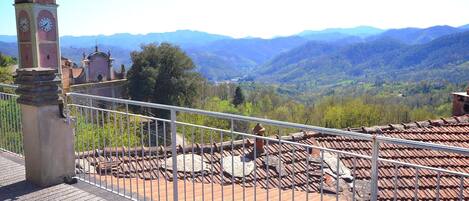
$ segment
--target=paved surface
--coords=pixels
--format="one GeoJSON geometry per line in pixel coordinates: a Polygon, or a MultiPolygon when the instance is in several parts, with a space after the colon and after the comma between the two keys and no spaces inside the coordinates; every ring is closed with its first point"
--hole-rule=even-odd
{"type": "Polygon", "coordinates": [[[72,185],[62,184],[46,188],[40,188],[26,181],[25,180],[25,170],[23,160],[0,151],[0,200],[62,200],[74,200],[91,200],[95,201],[100,200],[111,200],[113,201],[128,200],[123,197],[117,195],[85,183],[81,182],[72,185]]]}

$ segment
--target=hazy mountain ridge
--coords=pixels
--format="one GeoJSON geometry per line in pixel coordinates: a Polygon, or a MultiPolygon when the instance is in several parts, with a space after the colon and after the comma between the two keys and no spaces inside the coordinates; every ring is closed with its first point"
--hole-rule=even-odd
{"type": "Polygon", "coordinates": [[[423,29],[417,28],[392,29],[384,32],[378,35],[372,36],[367,39],[370,40],[374,40],[380,38],[386,37],[395,39],[407,44],[421,44],[429,42],[439,37],[464,31],[465,30],[449,26],[435,26],[423,29]]]}
{"type": "MultiPolygon", "coordinates": [[[[93,46],[97,43],[102,51],[106,52],[110,50],[112,55],[115,59],[114,65],[117,67],[124,63],[128,68],[131,64],[129,52],[139,49],[140,44],[155,42],[169,42],[180,46],[194,61],[197,66],[197,70],[210,80],[226,80],[235,77],[249,76],[253,73],[260,73],[265,76],[265,80],[288,82],[296,77],[307,72],[303,67],[316,68],[323,66],[338,68],[338,66],[348,67],[339,72],[344,75],[361,75],[367,72],[360,68],[369,65],[380,66],[387,65],[391,59],[397,66],[406,67],[402,63],[420,62],[418,54],[412,56],[411,52],[416,51],[414,47],[404,48],[400,46],[411,46],[417,44],[425,44],[442,36],[454,34],[468,29],[469,25],[456,28],[448,26],[436,26],[423,29],[411,28],[384,30],[365,26],[350,28],[327,29],[320,31],[305,31],[294,36],[273,38],[274,39],[248,38],[236,39],[226,36],[195,31],[185,30],[163,33],[153,33],[141,35],[123,34],[88,36],[65,36],[61,38],[62,55],[72,59],[76,64],[80,62],[83,52],[89,53],[93,50],[93,46]],[[408,56],[403,56],[402,51],[409,51],[408,56]]],[[[0,36],[0,52],[17,57],[16,36],[0,36]]],[[[424,62],[430,65],[433,60],[429,59],[424,62]]]]}
{"type": "MultiPolygon", "coordinates": [[[[408,45],[392,38],[379,38],[373,41],[354,44],[343,47],[324,55],[311,55],[296,59],[288,63],[276,64],[279,62],[291,58],[298,52],[308,52],[311,46],[305,45],[277,57],[273,59],[259,70],[264,76],[258,76],[257,79],[269,82],[273,81],[287,83],[294,82],[314,82],[319,84],[323,84],[353,79],[358,80],[377,80],[381,79],[396,80],[406,76],[407,73],[414,74],[413,80],[421,72],[428,75],[432,73],[423,71],[447,70],[469,61],[469,31],[465,32],[443,36],[425,44],[408,45]]],[[[425,79],[451,79],[451,77],[444,77],[433,73],[431,77],[425,77],[425,79]]]]}
{"type": "Polygon", "coordinates": [[[107,36],[103,35],[91,36],[65,36],[61,37],[61,46],[88,47],[97,43],[101,45],[117,46],[124,49],[134,50],[138,49],[141,44],[166,42],[178,44],[182,47],[189,47],[203,45],[216,41],[226,39],[232,39],[228,36],[219,35],[196,31],[186,30],[180,30],[173,32],[159,33],[139,34],[135,35],[126,33],[115,34],[107,36]]]}

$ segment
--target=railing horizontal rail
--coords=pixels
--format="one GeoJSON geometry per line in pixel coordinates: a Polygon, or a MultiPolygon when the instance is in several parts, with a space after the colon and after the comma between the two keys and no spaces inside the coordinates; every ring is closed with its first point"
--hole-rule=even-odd
{"type": "MultiPolygon", "coordinates": [[[[295,123],[285,122],[274,120],[252,117],[248,117],[239,115],[208,111],[197,109],[174,106],[152,103],[122,99],[85,94],[75,93],[67,93],[67,96],[89,98],[96,100],[108,101],[118,103],[134,105],[158,109],[175,110],[179,112],[185,112],[233,120],[248,121],[262,123],[287,128],[292,128],[304,130],[308,130],[332,135],[347,137],[364,140],[373,141],[373,135],[354,132],[308,125],[295,123]]],[[[377,141],[381,142],[426,149],[435,149],[441,151],[450,152],[469,156],[469,149],[467,148],[453,146],[426,142],[422,142],[396,138],[387,137],[379,135],[375,137],[377,141]]]]}
{"type": "Polygon", "coordinates": [[[15,89],[19,87],[16,85],[8,84],[0,83],[0,87],[12,88],[15,89]]]}
{"type": "MultiPolygon", "coordinates": [[[[181,125],[210,130],[219,132],[230,133],[256,139],[275,141],[277,142],[280,141],[285,144],[287,144],[304,147],[305,148],[316,149],[338,154],[348,155],[365,159],[371,159],[371,156],[370,156],[332,149],[313,145],[299,143],[297,142],[273,138],[272,137],[260,136],[255,135],[241,132],[233,131],[212,127],[194,124],[183,122],[176,121],[176,125],[181,125]]],[[[378,161],[386,162],[417,168],[425,169],[435,171],[467,177],[469,177],[469,174],[453,171],[448,170],[440,168],[418,165],[394,160],[379,158],[378,161]]],[[[170,122],[170,120],[153,117],[142,115],[111,110],[89,106],[85,106],[76,104],[68,104],[71,106],[79,107],[101,111],[109,112],[128,115],[148,119],[159,121],[170,122]]],[[[421,148],[429,148],[427,147],[418,147],[421,148]]],[[[389,142],[384,140],[383,140],[383,142],[389,142]]]]}

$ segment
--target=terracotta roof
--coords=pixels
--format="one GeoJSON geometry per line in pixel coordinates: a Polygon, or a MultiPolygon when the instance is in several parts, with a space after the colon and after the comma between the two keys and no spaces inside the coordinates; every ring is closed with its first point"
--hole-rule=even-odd
{"type": "MultiPolygon", "coordinates": [[[[256,186],[261,189],[276,188],[280,185],[283,190],[293,190],[301,192],[319,192],[321,173],[325,175],[324,192],[335,193],[335,175],[337,167],[328,163],[322,163],[323,171],[321,172],[321,163],[318,159],[318,152],[308,153],[304,147],[269,142],[265,148],[265,154],[256,158],[256,171],[243,178],[234,178],[234,185],[249,187],[256,186]],[[271,159],[277,157],[281,159],[283,168],[279,168],[266,163],[266,155],[271,159]]],[[[415,182],[418,178],[417,195],[419,200],[434,200],[436,196],[438,176],[440,179],[440,199],[447,200],[455,200],[459,198],[461,178],[443,173],[439,175],[434,171],[419,169],[417,175],[415,168],[397,166],[384,162],[379,162],[379,200],[393,200],[395,187],[398,200],[414,199],[416,194],[415,182]]],[[[117,148],[119,157],[115,157],[116,147],[78,155],[81,158],[85,158],[99,170],[108,170],[115,177],[128,177],[146,180],[159,177],[171,180],[173,172],[163,169],[164,158],[171,156],[171,149],[161,147],[127,149],[128,148],[117,148]],[[126,156],[121,156],[123,150],[126,156]]],[[[469,148],[469,116],[462,116],[453,118],[393,125],[354,129],[348,129],[368,133],[374,133],[380,130],[382,135],[391,137],[430,142],[469,148]]],[[[232,155],[245,155],[252,151],[254,142],[250,140],[245,141],[226,142],[210,145],[198,145],[184,148],[178,147],[178,154],[193,154],[201,155],[206,163],[213,166],[213,178],[210,173],[204,174],[179,173],[178,178],[190,178],[194,175],[196,183],[213,183],[221,185],[230,185],[231,175],[222,172],[221,158],[232,155]]],[[[469,173],[469,157],[455,154],[388,144],[381,144],[380,149],[380,157],[420,165],[441,168],[460,172],[469,173]]],[[[319,145],[328,148],[371,156],[371,143],[367,141],[321,134],[313,132],[304,132],[282,137],[282,140],[293,141],[310,145],[319,145]]],[[[339,174],[343,175],[342,169],[349,171],[356,182],[363,186],[369,184],[371,169],[371,161],[367,159],[354,158],[346,155],[340,155],[339,174]]],[[[355,193],[364,199],[369,199],[368,189],[358,189],[354,192],[347,186],[353,182],[342,178],[339,182],[342,190],[339,194],[341,199],[350,198],[351,194],[355,193]]],[[[469,200],[469,178],[464,178],[463,200],[469,200]]],[[[333,154],[332,161],[337,159],[333,154]]]]}
{"type": "MultiPolygon", "coordinates": [[[[254,140],[245,139],[244,144],[242,140],[234,141],[232,150],[232,142],[217,143],[212,146],[208,145],[196,145],[183,149],[180,145],[178,148],[178,153],[201,155],[210,168],[204,174],[198,173],[194,173],[195,181],[198,185],[214,183],[219,186],[224,184],[228,190],[232,184],[239,188],[251,188],[256,187],[259,194],[267,189],[271,189],[271,197],[276,188],[285,191],[297,191],[296,195],[314,194],[318,198],[319,186],[321,179],[321,166],[318,162],[319,158],[309,157],[312,155],[304,148],[288,144],[268,143],[265,147],[265,154],[256,157],[256,170],[242,179],[235,177],[232,183],[232,175],[222,172],[221,158],[234,155],[237,156],[244,156],[253,151],[254,140]],[[281,158],[282,166],[280,170],[270,165],[265,164],[267,160],[274,161],[276,157],[281,158]],[[283,173],[279,174],[281,170],[283,173]]],[[[171,182],[173,176],[172,171],[164,169],[165,158],[171,158],[171,149],[160,147],[143,148],[144,157],[142,157],[142,148],[116,148],[108,148],[104,150],[98,150],[94,152],[78,154],[78,158],[85,158],[89,163],[97,168],[97,172],[106,172],[120,178],[139,178],[143,180],[148,180],[158,178],[166,179],[171,182]],[[120,157],[115,157],[116,151],[120,157]],[[125,156],[121,156],[123,152],[125,156]]],[[[324,181],[324,187],[325,199],[335,193],[335,182],[328,174],[324,181]]],[[[312,136],[300,134],[295,137],[289,136],[284,136],[282,140],[294,141],[307,144],[311,144],[314,142],[308,139],[312,136]]],[[[178,178],[192,178],[192,173],[187,173],[179,172],[178,178]]],[[[326,165],[323,170],[331,172],[326,165]]],[[[282,200],[291,200],[291,196],[287,198],[282,200]]],[[[252,190],[248,192],[255,193],[252,190]]],[[[264,196],[261,200],[265,200],[264,196]]]]}
{"type": "MultiPolygon", "coordinates": [[[[378,127],[362,128],[361,130],[368,133],[375,133],[377,128],[382,130],[381,135],[389,137],[442,144],[455,146],[469,148],[469,129],[468,116],[457,117],[430,121],[417,122],[408,124],[392,125],[378,127]]],[[[469,173],[469,157],[451,153],[388,144],[380,145],[380,158],[388,159],[420,165],[438,168],[460,172],[469,173]]],[[[379,168],[379,198],[383,200],[391,200],[394,196],[395,181],[397,180],[397,197],[406,200],[414,199],[415,195],[415,185],[417,178],[416,169],[408,167],[397,167],[393,164],[381,162],[379,168]]],[[[315,139],[324,147],[356,153],[367,155],[371,155],[372,146],[371,142],[367,141],[335,136],[319,136],[315,139]]],[[[418,187],[417,195],[419,200],[432,200],[436,199],[438,172],[424,169],[418,169],[418,187]]],[[[456,176],[442,173],[440,176],[440,199],[455,200],[459,200],[461,178],[456,176]]],[[[370,160],[358,159],[356,161],[357,179],[370,180],[371,164],[370,160]]],[[[469,200],[469,178],[464,178],[464,196],[463,200],[469,200]]],[[[353,158],[349,157],[343,157],[342,162],[348,167],[353,168],[353,158]]]]}

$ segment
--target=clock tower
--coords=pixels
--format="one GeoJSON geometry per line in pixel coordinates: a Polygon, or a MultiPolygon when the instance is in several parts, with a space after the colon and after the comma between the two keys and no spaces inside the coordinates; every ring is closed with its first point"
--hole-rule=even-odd
{"type": "Polygon", "coordinates": [[[15,0],[15,4],[17,28],[17,32],[19,52],[19,68],[32,68],[39,67],[56,69],[58,74],[61,74],[59,41],[58,28],[57,7],[56,0],[15,0]]]}

